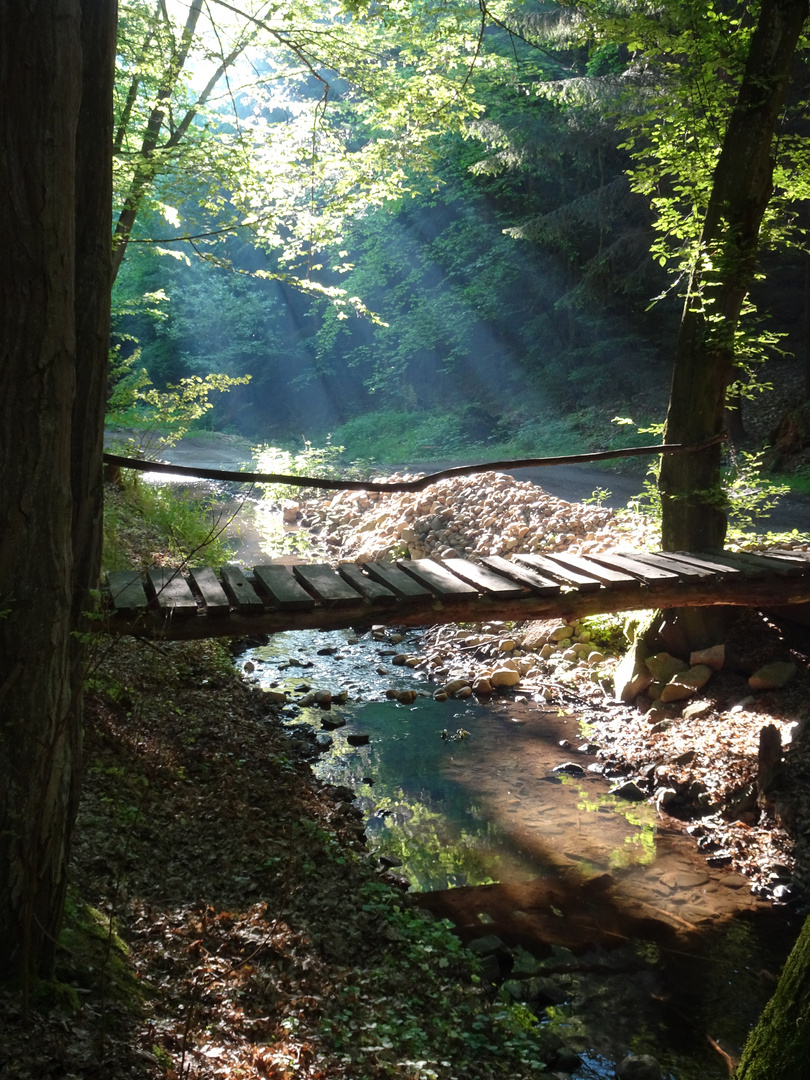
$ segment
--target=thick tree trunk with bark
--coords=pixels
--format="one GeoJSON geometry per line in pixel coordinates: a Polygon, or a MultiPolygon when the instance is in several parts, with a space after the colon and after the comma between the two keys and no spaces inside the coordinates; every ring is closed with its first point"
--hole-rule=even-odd
{"type": "Polygon", "coordinates": [[[0,977],[28,977],[51,968],[61,917],[79,774],[82,653],[73,631],[79,628],[78,613],[88,608],[96,574],[101,503],[100,458],[109,313],[111,165],[111,113],[115,4],[107,0],[60,0],[20,5],[0,0],[0,145],[0,185],[4,210],[0,234],[10,270],[0,278],[0,505],[4,521],[0,541],[0,977]]]}
{"type": "MultiPolygon", "coordinates": [[[[677,344],[665,442],[699,443],[722,432],[727,389],[734,377],[734,336],[743,302],[755,272],[760,225],[772,191],[771,146],[776,122],[784,100],[798,38],[808,12],[807,0],[763,0],[737,102],[731,116],[713,179],[713,186],[701,241],[701,258],[690,283],[677,344]]],[[[726,529],[725,504],[721,484],[721,447],[717,445],[699,453],[674,455],[663,460],[660,478],[663,517],[662,537],[664,550],[703,550],[723,546],[726,529]]]]}
{"type": "Polygon", "coordinates": [[[805,921],[802,931],[782,971],[776,991],[766,1007],[761,1018],[748,1039],[740,1062],[734,1073],[734,1080],[795,1080],[806,1075],[810,1053],[810,944],[810,919],[805,921]]]}

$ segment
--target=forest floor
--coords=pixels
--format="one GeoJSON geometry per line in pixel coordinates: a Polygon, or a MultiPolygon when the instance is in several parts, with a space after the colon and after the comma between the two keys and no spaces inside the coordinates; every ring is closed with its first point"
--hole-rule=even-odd
{"type": "Polygon", "coordinates": [[[477,962],[443,924],[415,908],[363,845],[363,825],[347,790],[324,788],[311,775],[312,744],[285,731],[263,697],[237,678],[222,647],[215,643],[154,645],[121,639],[101,642],[87,709],[85,784],[74,845],[67,925],[60,943],[56,980],[35,986],[27,1012],[18,993],[0,994],[0,1074],[4,1080],[163,1078],[173,1080],[280,1078],[443,1077],[528,1077],[553,1056],[553,1045],[537,1038],[526,1010],[497,1003],[484,991],[477,962]]]}
{"type": "MultiPolygon", "coordinates": [[[[537,1029],[525,1008],[507,1005],[451,931],[415,907],[387,868],[367,852],[351,791],[321,786],[310,772],[313,744],[283,728],[261,693],[238,680],[222,647],[215,643],[165,644],[99,639],[89,680],[83,797],[74,845],[68,913],[55,980],[35,987],[27,1006],[19,993],[0,996],[0,1075],[5,1080],[44,1078],[171,1080],[290,1078],[325,1080],[536,1077],[542,1061],[564,1076],[565,1049],[537,1029]]],[[[677,819],[716,864],[747,875],[755,892],[803,912],[807,897],[810,821],[810,758],[802,731],[807,721],[809,640],[805,631],[743,615],[726,645],[735,662],[714,682],[702,717],[678,718],[654,733],[647,713],[630,706],[604,708],[590,687],[568,686],[595,726],[590,730],[608,774],[643,778],[664,761],[674,770],[681,755],[705,799],[679,807],[677,819]],[[747,670],[774,657],[795,662],[799,673],[789,685],[736,709],[747,670]],[[790,740],[783,770],[762,799],[754,788],[760,730],[771,722],[790,740]]]]}
{"type": "MultiPolygon", "coordinates": [[[[0,1075],[5,1080],[182,1080],[286,1078],[321,1080],[534,1077],[540,1060],[561,1077],[565,1050],[557,1038],[539,1035],[521,1007],[508,1008],[456,936],[410,903],[384,865],[367,853],[351,791],[321,786],[310,773],[313,744],[282,727],[262,696],[234,675],[227,655],[217,643],[151,644],[121,638],[101,643],[88,704],[85,783],[73,854],[69,914],[60,949],[56,979],[35,988],[27,1016],[18,993],[0,994],[0,1075]]],[[[732,850],[735,868],[750,875],[750,886],[772,891],[774,866],[790,867],[808,823],[808,757],[799,740],[791,751],[781,806],[792,808],[787,822],[765,811],[747,824],[723,817],[724,802],[756,770],[756,743],[762,724],[803,714],[808,686],[802,684],[762,700],[757,711],[738,714],[702,774],[715,805],[711,817],[682,813],[683,827],[713,840],[707,852],[732,850]]],[[[650,752],[638,723],[610,745],[609,763],[618,773],[643,771],[650,752]]],[[[713,725],[691,727],[689,746],[709,744],[713,725]]],[[[682,731],[668,747],[674,757],[684,746],[682,731]]]]}

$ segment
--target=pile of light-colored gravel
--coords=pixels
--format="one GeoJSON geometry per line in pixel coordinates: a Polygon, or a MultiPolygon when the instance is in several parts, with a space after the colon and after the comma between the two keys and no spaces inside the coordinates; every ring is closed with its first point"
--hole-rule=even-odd
{"type": "MultiPolygon", "coordinates": [[[[313,500],[298,506],[287,505],[285,520],[296,521],[316,536],[333,558],[364,562],[406,558],[508,555],[520,552],[598,552],[641,546],[652,527],[642,515],[617,517],[612,509],[559,500],[532,483],[517,480],[506,474],[491,472],[465,477],[442,480],[418,493],[383,494],[372,492],[340,492],[329,500],[313,500]]],[[[399,474],[382,480],[413,479],[399,474]]]]}

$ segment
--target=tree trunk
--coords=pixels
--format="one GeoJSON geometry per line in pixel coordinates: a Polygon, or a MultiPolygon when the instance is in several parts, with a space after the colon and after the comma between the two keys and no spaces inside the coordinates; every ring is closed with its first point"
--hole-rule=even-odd
{"type": "Polygon", "coordinates": [[[734,1080],[794,1080],[807,1074],[807,1063],[810,1058],[810,1022],[807,1017],[810,1006],[810,918],[804,924],[798,940],[787,960],[775,992],[765,1009],[757,1025],[748,1037],[740,1062],[734,1073],[734,1080]]]}
{"type": "Polygon", "coordinates": [[[28,981],[33,973],[50,971],[61,919],[68,857],[76,804],[80,743],[81,648],[73,635],[79,613],[89,606],[89,587],[96,582],[100,509],[100,448],[109,310],[110,148],[115,8],[112,0],[61,0],[20,5],[0,0],[0,83],[2,87],[0,181],[3,197],[2,248],[13,255],[13,271],[0,280],[0,503],[4,524],[0,539],[0,976],[28,981]]]}
{"type": "MultiPolygon", "coordinates": [[[[734,376],[734,336],[743,302],[755,272],[760,226],[772,192],[771,141],[789,81],[792,60],[808,8],[807,0],[763,0],[735,108],[731,115],[716,169],[701,240],[701,255],[690,282],[677,343],[665,442],[700,443],[722,433],[727,389],[734,376]]],[[[703,550],[723,546],[726,529],[725,501],[721,483],[721,446],[715,445],[699,453],[671,455],[663,460],[660,477],[663,546],[665,550],[703,550]]]]}

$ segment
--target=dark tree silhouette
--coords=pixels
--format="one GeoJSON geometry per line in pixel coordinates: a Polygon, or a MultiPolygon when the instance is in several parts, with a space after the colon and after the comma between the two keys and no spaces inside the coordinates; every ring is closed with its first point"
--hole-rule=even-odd
{"type": "Polygon", "coordinates": [[[0,0],[0,189],[3,206],[0,235],[5,267],[0,279],[0,639],[0,977],[28,979],[51,970],[64,902],[69,848],[78,799],[84,652],[79,633],[98,577],[102,499],[101,462],[110,298],[112,94],[115,54],[116,6],[114,0],[32,0],[24,5],[0,0]]]}

